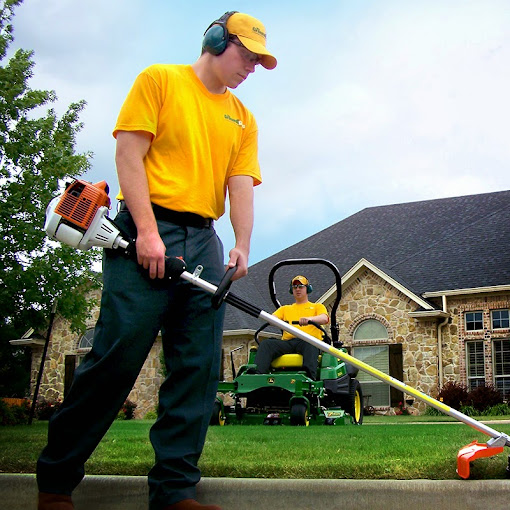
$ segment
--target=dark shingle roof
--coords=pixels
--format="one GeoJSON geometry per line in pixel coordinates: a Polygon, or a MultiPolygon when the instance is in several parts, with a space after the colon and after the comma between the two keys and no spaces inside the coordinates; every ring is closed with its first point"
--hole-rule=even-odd
{"type": "MultiPolygon", "coordinates": [[[[363,257],[419,295],[427,292],[510,284],[510,190],[491,193],[367,208],[250,267],[249,276],[232,285],[232,292],[270,312],[275,310],[268,293],[268,276],[274,264],[285,259],[310,258],[324,258],[334,263],[343,275],[363,257]]],[[[282,303],[292,301],[288,291],[289,280],[295,275],[303,273],[309,277],[318,298],[336,282],[330,270],[325,266],[282,267],[275,275],[277,294],[282,303]]],[[[259,320],[239,316],[228,306],[225,329],[253,326],[258,327],[259,320]]]]}

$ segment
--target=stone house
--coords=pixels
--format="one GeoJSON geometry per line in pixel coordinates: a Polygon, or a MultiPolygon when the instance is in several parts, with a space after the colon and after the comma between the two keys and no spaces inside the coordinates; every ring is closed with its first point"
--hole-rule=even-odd
{"type": "MultiPolygon", "coordinates": [[[[510,190],[492,193],[367,208],[284,250],[250,267],[249,276],[232,284],[231,292],[269,312],[275,309],[268,291],[268,275],[277,262],[289,259],[319,258],[328,260],[337,266],[342,276],[342,295],[336,318],[341,340],[353,356],[433,397],[447,381],[457,381],[473,388],[480,384],[496,385],[508,399],[510,392],[510,190]]],[[[63,322],[56,321],[41,391],[48,398],[62,398],[75,366],[90,346],[94,320],[90,320],[90,328],[82,338],[71,335],[63,322]]],[[[224,330],[222,377],[228,380],[232,377],[231,351],[235,368],[245,362],[260,321],[228,305],[224,330]]],[[[282,304],[292,301],[288,288],[290,279],[297,274],[305,274],[314,286],[310,300],[323,302],[330,310],[337,291],[333,275],[326,266],[305,264],[281,267],[275,275],[276,293],[282,304]]],[[[161,343],[158,339],[130,396],[138,404],[137,417],[155,408],[158,388],[162,378],[159,362],[161,343]]],[[[417,412],[424,412],[424,405],[364,373],[358,375],[369,404],[381,412],[391,413],[398,404],[405,401],[417,412]]],[[[39,366],[42,347],[32,340],[34,382],[39,366]]]]}

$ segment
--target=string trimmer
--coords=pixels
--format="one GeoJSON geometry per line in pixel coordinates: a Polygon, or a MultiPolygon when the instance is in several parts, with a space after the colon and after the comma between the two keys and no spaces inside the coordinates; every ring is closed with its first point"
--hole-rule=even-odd
{"type": "MultiPolygon", "coordinates": [[[[212,294],[212,305],[217,308],[225,302],[256,318],[260,319],[313,345],[323,352],[328,353],[366,372],[376,378],[424,402],[428,405],[485,434],[491,438],[485,444],[475,441],[460,449],[457,458],[457,471],[460,477],[467,479],[470,473],[470,462],[481,457],[488,457],[502,452],[505,446],[510,447],[510,437],[443,403],[374,368],[331,345],[327,344],[236,296],[230,292],[231,279],[237,268],[227,270],[221,282],[216,286],[200,278],[202,267],[198,266],[193,273],[188,272],[185,261],[177,258],[170,258],[166,260],[165,278],[172,279],[180,278],[193,284],[212,294]]],[[[63,195],[52,200],[47,208],[45,230],[49,237],[81,250],[87,250],[93,247],[109,248],[122,250],[126,256],[135,256],[135,240],[127,238],[108,216],[110,204],[107,185],[104,181],[94,184],[80,180],[76,180],[68,186],[63,195]]]]}

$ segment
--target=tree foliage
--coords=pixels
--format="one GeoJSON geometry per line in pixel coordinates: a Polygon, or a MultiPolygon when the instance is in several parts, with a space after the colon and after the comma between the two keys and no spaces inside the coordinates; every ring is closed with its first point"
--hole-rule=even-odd
{"type": "MultiPolygon", "coordinates": [[[[82,127],[78,117],[85,105],[84,101],[71,104],[60,118],[49,105],[58,99],[54,91],[32,90],[28,85],[34,69],[33,52],[19,49],[7,60],[7,51],[13,40],[13,29],[11,24],[15,8],[24,0],[3,0],[0,4],[0,202],[0,308],[2,312],[0,327],[0,367],[20,352],[7,352],[8,339],[19,338],[30,327],[44,332],[54,299],[58,299],[58,313],[71,321],[74,330],[83,329],[89,306],[83,294],[83,285],[97,285],[97,277],[92,270],[92,263],[100,256],[96,251],[82,252],[49,241],[44,233],[45,210],[51,199],[61,193],[64,183],[82,174],[89,168],[91,153],[78,154],[75,150],[76,136],[82,127]]],[[[2,369],[0,373],[0,396],[6,380],[13,376],[2,369]]]]}

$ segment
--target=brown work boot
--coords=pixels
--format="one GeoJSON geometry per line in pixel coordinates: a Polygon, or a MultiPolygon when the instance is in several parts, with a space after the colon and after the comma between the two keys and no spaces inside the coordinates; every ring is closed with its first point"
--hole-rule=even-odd
{"type": "Polygon", "coordinates": [[[174,504],[166,506],[163,510],[222,510],[220,506],[214,505],[203,505],[199,503],[193,499],[185,499],[174,504]]]}
{"type": "Polygon", "coordinates": [[[59,494],[46,493],[40,492],[38,502],[38,510],[74,510],[74,506],[72,502],[71,496],[59,494]]]}

